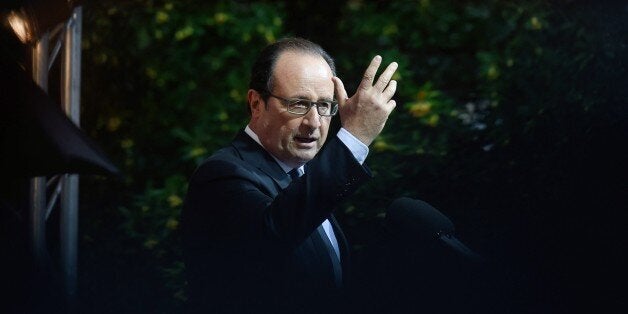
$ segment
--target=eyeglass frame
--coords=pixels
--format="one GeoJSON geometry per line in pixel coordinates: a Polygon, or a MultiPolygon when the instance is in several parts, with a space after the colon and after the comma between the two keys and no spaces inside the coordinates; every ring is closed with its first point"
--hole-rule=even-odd
{"type": "Polygon", "coordinates": [[[313,106],[315,106],[318,114],[322,117],[330,117],[335,116],[338,112],[338,101],[312,101],[307,99],[297,98],[288,99],[273,94],[269,92],[264,92],[268,96],[273,97],[281,101],[282,105],[286,107],[287,112],[297,115],[302,116],[306,115],[310,111],[313,106]],[[289,106],[298,102],[303,102],[308,103],[308,109],[303,113],[298,113],[290,111],[289,106]],[[321,114],[319,110],[319,104],[324,104],[322,103],[327,103],[331,104],[330,112],[333,112],[330,114],[321,114]]]}

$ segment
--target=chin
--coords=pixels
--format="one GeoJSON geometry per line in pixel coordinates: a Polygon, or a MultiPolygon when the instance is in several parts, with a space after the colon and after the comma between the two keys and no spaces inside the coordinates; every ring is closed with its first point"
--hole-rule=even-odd
{"type": "Polygon", "coordinates": [[[300,163],[305,163],[311,160],[315,157],[316,153],[315,151],[314,153],[308,154],[300,154],[296,156],[296,159],[298,159],[300,163]]]}

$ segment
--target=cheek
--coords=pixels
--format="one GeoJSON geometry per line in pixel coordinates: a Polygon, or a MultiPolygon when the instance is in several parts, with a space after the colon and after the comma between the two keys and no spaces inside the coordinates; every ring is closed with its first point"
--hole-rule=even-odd
{"type": "Polygon", "coordinates": [[[278,130],[276,135],[277,137],[283,144],[285,146],[289,145],[292,141],[293,139],[293,135],[296,134],[297,129],[295,129],[292,125],[288,124],[285,124],[278,130]]]}
{"type": "Polygon", "coordinates": [[[325,142],[328,135],[329,127],[329,121],[328,121],[321,126],[320,131],[321,132],[320,135],[319,146],[322,146],[325,142]]]}
{"type": "Polygon", "coordinates": [[[299,119],[295,119],[294,120],[288,121],[284,124],[282,128],[284,135],[294,135],[299,133],[299,129],[301,124],[299,119]]]}
{"type": "Polygon", "coordinates": [[[320,131],[321,129],[321,134],[322,136],[326,137],[328,133],[330,125],[330,120],[326,120],[321,126],[320,131]]]}

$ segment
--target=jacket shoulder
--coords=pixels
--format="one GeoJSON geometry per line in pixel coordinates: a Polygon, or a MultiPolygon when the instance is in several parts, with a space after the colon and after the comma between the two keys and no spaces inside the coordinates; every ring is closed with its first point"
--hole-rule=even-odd
{"type": "Polygon", "coordinates": [[[243,169],[251,168],[241,157],[238,152],[234,147],[231,146],[220,149],[201,163],[194,172],[190,180],[192,184],[216,179],[227,176],[231,176],[239,172],[242,172],[243,169]]]}

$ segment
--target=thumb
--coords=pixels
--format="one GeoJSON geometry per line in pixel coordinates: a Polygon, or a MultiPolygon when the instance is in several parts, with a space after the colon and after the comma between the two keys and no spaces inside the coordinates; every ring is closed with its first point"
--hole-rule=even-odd
{"type": "Polygon", "coordinates": [[[333,76],[332,80],[334,83],[335,89],[335,93],[339,106],[343,106],[348,98],[347,95],[344,85],[341,79],[337,77],[333,76]]]}

